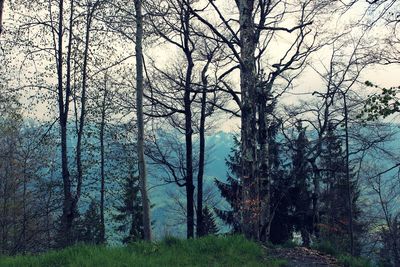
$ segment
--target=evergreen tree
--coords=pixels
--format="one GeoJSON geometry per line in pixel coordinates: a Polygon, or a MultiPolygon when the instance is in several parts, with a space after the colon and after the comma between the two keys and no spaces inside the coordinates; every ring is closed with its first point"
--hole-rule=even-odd
{"type": "Polygon", "coordinates": [[[143,231],[142,208],[142,203],[140,193],[139,181],[138,177],[131,175],[126,178],[124,184],[122,204],[116,207],[118,214],[113,217],[117,222],[119,226],[115,229],[122,234],[127,235],[122,239],[123,243],[128,243],[143,239],[143,231]]]}
{"type": "Polygon", "coordinates": [[[310,236],[313,230],[312,211],[312,196],[311,187],[312,169],[308,161],[306,156],[309,144],[306,134],[306,130],[302,126],[300,122],[297,128],[299,133],[297,138],[294,143],[294,152],[292,158],[292,173],[291,175],[294,183],[291,191],[293,210],[294,225],[296,230],[300,232],[304,246],[310,246],[310,236]]]}
{"type": "Polygon", "coordinates": [[[215,217],[212,211],[209,207],[207,207],[207,206],[203,208],[203,230],[205,235],[214,235],[218,233],[219,231],[219,230],[217,226],[215,217]]]}
{"type": "Polygon", "coordinates": [[[288,173],[287,157],[283,155],[282,145],[277,140],[278,131],[280,126],[278,122],[273,122],[269,128],[269,160],[271,180],[271,206],[273,214],[269,239],[274,244],[282,244],[293,238],[293,220],[291,212],[291,202],[290,189],[293,183],[292,178],[288,173]]]}
{"type": "MultiPolygon", "coordinates": [[[[329,125],[327,133],[324,142],[323,151],[321,156],[322,176],[324,188],[321,194],[321,200],[322,206],[321,215],[321,223],[322,229],[321,238],[327,240],[339,250],[349,250],[349,237],[348,239],[349,223],[348,215],[349,205],[345,197],[348,189],[347,184],[345,154],[342,144],[342,140],[335,133],[333,125],[329,125]]],[[[356,235],[362,231],[362,225],[356,221],[359,218],[361,211],[357,204],[359,195],[359,191],[356,182],[354,182],[354,172],[351,172],[352,182],[351,190],[353,198],[353,204],[354,228],[356,235]]]]}
{"type": "Polygon", "coordinates": [[[231,153],[226,160],[226,163],[230,171],[227,175],[227,181],[223,182],[215,179],[215,183],[220,192],[221,196],[226,200],[230,207],[231,208],[228,210],[213,208],[218,217],[226,224],[231,227],[231,233],[241,233],[240,216],[241,194],[241,188],[239,179],[236,177],[240,177],[241,168],[240,157],[240,143],[237,137],[238,136],[234,136],[234,145],[231,149],[231,153]]]}
{"type": "MultiPolygon", "coordinates": [[[[281,145],[276,141],[279,125],[277,122],[273,122],[268,129],[269,153],[269,170],[271,177],[271,195],[272,219],[269,240],[276,244],[284,243],[292,238],[293,228],[293,219],[291,215],[291,207],[290,188],[292,183],[291,178],[287,173],[286,167],[283,163],[284,159],[282,156],[281,145]]],[[[240,143],[236,135],[234,138],[234,146],[231,150],[231,154],[227,158],[226,163],[230,171],[226,183],[215,179],[215,183],[219,190],[222,196],[228,203],[231,209],[229,210],[214,209],[217,215],[221,220],[232,228],[232,233],[241,233],[240,220],[241,188],[239,179],[241,171],[240,150],[240,143]]]]}
{"type": "Polygon", "coordinates": [[[78,231],[77,241],[82,242],[88,244],[101,244],[100,230],[101,232],[100,223],[100,215],[96,201],[92,200],[89,206],[82,219],[78,220],[77,225],[78,231]]]}

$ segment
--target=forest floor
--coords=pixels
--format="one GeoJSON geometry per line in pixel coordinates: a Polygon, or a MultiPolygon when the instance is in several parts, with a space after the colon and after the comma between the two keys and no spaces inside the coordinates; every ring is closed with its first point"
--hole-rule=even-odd
{"type": "Polygon", "coordinates": [[[204,238],[185,240],[170,237],[158,242],[140,242],[118,247],[96,245],[78,245],[59,250],[55,250],[33,255],[20,255],[12,257],[0,256],[0,267],[103,267],[126,267],[130,266],[139,267],[207,267],[211,266],[220,267],[334,267],[342,266],[351,267],[370,267],[369,262],[364,259],[341,255],[330,256],[317,250],[300,247],[281,247],[271,246],[267,247],[248,240],[241,236],[210,236],[204,238]]]}
{"type": "Polygon", "coordinates": [[[294,248],[276,248],[271,251],[269,248],[269,254],[273,255],[277,258],[284,259],[288,262],[286,266],[291,267],[335,267],[342,266],[337,259],[332,256],[323,253],[316,250],[310,249],[303,247],[296,247],[294,248]]]}

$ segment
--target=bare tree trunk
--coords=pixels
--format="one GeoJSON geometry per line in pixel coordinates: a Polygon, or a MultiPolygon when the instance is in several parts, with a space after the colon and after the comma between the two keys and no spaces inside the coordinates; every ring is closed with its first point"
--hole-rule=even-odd
{"type": "Polygon", "coordinates": [[[100,242],[105,243],[105,221],[104,217],[105,187],[105,160],[104,137],[105,127],[106,111],[107,89],[107,73],[105,76],[104,93],[103,97],[101,114],[100,137],[100,143],[101,165],[101,178],[100,201],[100,242]]]}
{"type": "Polygon", "coordinates": [[[63,187],[64,192],[63,209],[63,213],[61,219],[61,228],[59,233],[61,238],[60,243],[61,246],[66,246],[70,244],[72,240],[72,226],[73,220],[75,216],[75,212],[73,209],[73,197],[71,191],[71,187],[70,176],[68,168],[67,145],[67,134],[66,120],[64,115],[60,118],[61,130],[61,143],[62,165],[63,187]]]}
{"type": "MultiPolygon", "coordinates": [[[[2,192],[3,199],[2,204],[2,208],[1,229],[1,241],[0,243],[1,253],[4,254],[8,253],[8,249],[7,245],[8,243],[9,213],[9,193],[8,191],[10,190],[9,185],[9,177],[11,176],[9,172],[9,167],[5,165],[4,178],[2,192]]],[[[7,158],[11,157],[8,153],[7,158]]]]}
{"type": "Polygon", "coordinates": [[[144,126],[143,103],[143,96],[144,92],[143,83],[144,78],[143,75],[143,49],[142,51],[143,29],[142,0],[135,0],[136,24],[136,79],[137,83],[136,94],[137,115],[138,135],[137,147],[138,161],[140,185],[142,199],[143,211],[143,219],[144,239],[150,242],[151,238],[151,230],[150,207],[147,190],[147,181],[146,164],[144,154],[144,126]]]}
{"type": "Polygon", "coordinates": [[[201,101],[201,110],[199,130],[199,143],[200,141],[199,148],[199,167],[197,181],[197,213],[196,217],[197,221],[196,223],[197,227],[197,236],[199,237],[204,235],[203,216],[203,180],[205,164],[205,125],[206,117],[207,83],[207,79],[206,75],[207,65],[202,72],[202,83],[203,89],[201,101]]]}
{"type": "Polygon", "coordinates": [[[255,27],[253,19],[254,0],[239,0],[240,22],[241,56],[242,63],[241,66],[241,86],[242,100],[241,133],[242,169],[242,182],[243,186],[242,195],[242,230],[246,238],[259,240],[259,196],[258,192],[259,186],[259,180],[257,176],[257,140],[256,117],[256,92],[255,88],[256,84],[255,63],[255,27]]]}
{"type": "MultiPolygon", "coordinates": [[[[68,162],[67,133],[68,109],[69,101],[67,93],[64,104],[63,85],[63,23],[64,1],[60,0],[59,5],[59,24],[57,36],[58,40],[56,59],[57,63],[58,89],[59,121],[60,121],[61,149],[62,170],[63,186],[64,195],[63,206],[63,211],[61,219],[61,227],[59,235],[60,238],[59,245],[64,246],[71,244],[72,240],[72,226],[75,215],[73,200],[68,162]]],[[[67,64],[70,64],[71,41],[68,48],[68,55],[67,64]]],[[[67,79],[70,79],[70,69],[67,69],[67,79]]],[[[71,16],[72,18],[73,2],[71,1],[71,16]]],[[[70,28],[70,41],[72,37],[72,28],[70,28]]],[[[67,84],[67,91],[70,89],[67,84]]]]}
{"type": "MultiPolygon", "coordinates": [[[[268,113],[267,108],[267,99],[268,93],[262,90],[258,97],[258,121],[258,138],[260,146],[258,166],[259,176],[259,193],[262,197],[260,205],[260,214],[259,223],[260,227],[259,232],[259,239],[264,242],[268,242],[271,223],[270,199],[269,158],[269,142],[267,117],[268,113]]],[[[269,84],[267,88],[269,92],[269,84]]]]}
{"type": "Polygon", "coordinates": [[[2,25],[3,20],[4,4],[5,0],[0,0],[0,36],[3,31],[3,25],[2,27],[3,23],[2,25]]]}
{"type": "Polygon", "coordinates": [[[81,192],[82,184],[83,177],[82,156],[82,140],[84,132],[85,120],[86,116],[87,86],[87,81],[88,77],[87,70],[89,51],[90,43],[90,34],[93,15],[97,6],[99,2],[98,1],[94,4],[89,4],[87,11],[86,27],[85,42],[84,54],[82,76],[82,83],[81,104],[81,108],[79,122],[79,126],[77,136],[76,158],[77,170],[77,182],[76,191],[73,203],[73,207],[76,211],[81,192]]]}
{"type": "Polygon", "coordinates": [[[22,202],[23,208],[22,229],[22,234],[21,232],[22,237],[20,251],[22,251],[23,255],[26,251],[26,244],[27,240],[26,236],[27,228],[27,222],[28,218],[27,213],[27,198],[27,174],[26,172],[28,167],[27,164],[28,159],[24,159],[24,163],[23,180],[23,194],[22,198],[23,198],[22,202]]]}
{"type": "Polygon", "coordinates": [[[185,119],[185,133],[186,155],[186,183],[187,209],[187,238],[194,238],[194,196],[193,173],[193,150],[192,137],[193,133],[192,126],[191,95],[191,83],[192,75],[194,64],[192,56],[192,52],[189,44],[190,32],[190,13],[187,6],[185,8],[183,18],[184,46],[184,51],[187,61],[187,65],[185,81],[184,103],[185,119]]]}
{"type": "MultiPolygon", "coordinates": [[[[311,163],[313,170],[313,180],[314,190],[312,198],[313,212],[313,230],[316,238],[318,239],[319,237],[319,223],[320,219],[319,214],[319,204],[320,186],[321,174],[316,162],[314,158],[311,162],[311,163]]],[[[319,154],[319,152],[316,153],[319,154]]]]}
{"type": "MultiPolygon", "coordinates": [[[[186,89],[184,98],[185,106],[185,129],[186,151],[186,180],[187,206],[187,238],[194,238],[194,196],[193,173],[193,157],[192,134],[192,117],[190,105],[190,89],[186,89]]],[[[187,76],[190,76],[191,70],[187,70],[187,76]]]]}
{"type": "MultiPolygon", "coordinates": [[[[51,208],[52,190],[49,186],[49,190],[47,196],[45,208],[46,211],[45,216],[46,216],[45,221],[46,228],[45,231],[45,235],[47,239],[48,240],[52,240],[51,229],[50,230],[52,212],[51,208]]],[[[52,247],[52,243],[50,242],[48,242],[46,247],[48,248],[52,247]]],[[[53,175],[53,171],[51,171],[51,175],[53,175]]]]}
{"type": "Polygon", "coordinates": [[[354,256],[354,238],[353,221],[352,188],[350,176],[349,155],[349,142],[348,121],[348,114],[347,97],[345,93],[343,93],[344,103],[345,136],[346,152],[346,174],[348,199],[348,203],[349,207],[348,206],[349,226],[350,248],[350,254],[354,256]]]}

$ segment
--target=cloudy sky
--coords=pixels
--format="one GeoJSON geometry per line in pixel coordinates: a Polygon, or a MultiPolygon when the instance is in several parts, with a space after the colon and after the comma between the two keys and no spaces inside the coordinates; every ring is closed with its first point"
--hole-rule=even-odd
{"type": "MultiPolygon", "coordinates": [[[[324,68],[328,65],[330,56],[332,52],[332,46],[327,46],[311,55],[308,63],[309,65],[303,72],[294,82],[292,87],[286,93],[282,95],[280,102],[283,105],[295,105],[302,101],[306,101],[311,98],[311,93],[320,90],[324,90],[324,83],[317,72],[324,72],[324,68]]],[[[332,34],[339,34],[347,31],[346,39],[357,39],[362,33],[360,25],[350,32],[349,25],[354,23],[358,20],[365,10],[365,4],[358,4],[343,15],[338,15],[332,16],[328,14],[324,16],[323,30],[332,34]]],[[[359,80],[364,81],[369,80],[384,87],[396,86],[400,84],[400,67],[397,65],[374,65],[367,68],[362,74],[359,80]]],[[[147,56],[155,60],[157,65],[161,66],[169,63],[176,58],[178,54],[175,49],[164,45],[160,45],[147,48],[145,52],[147,56]]],[[[381,39],[390,35],[389,28],[382,26],[378,26],[366,35],[363,42],[376,42],[377,46],[377,51],[388,48],[380,44],[376,39],[381,39]]],[[[269,60],[274,59],[273,55],[279,58],[279,55],[285,52],[285,48],[290,42],[290,35],[278,35],[270,50],[269,60]]],[[[229,119],[224,116],[219,124],[221,130],[230,131],[238,129],[239,124],[239,120],[232,118],[229,119]]],[[[47,119],[47,106],[40,103],[36,103],[36,107],[31,109],[30,115],[36,118],[47,119]]],[[[6,3],[4,23],[6,33],[2,38],[8,38],[6,28],[16,24],[11,19],[9,14],[10,10],[6,3]]],[[[359,90],[360,94],[366,94],[367,89],[363,86],[355,86],[353,90],[359,90]]],[[[234,83],[238,84],[240,79],[237,71],[231,78],[234,83]]],[[[219,0],[215,2],[223,7],[223,1],[219,0]]],[[[225,5],[226,10],[231,9],[225,5]]],[[[7,50],[1,52],[7,54],[7,50]]],[[[9,69],[6,71],[18,71],[9,69]]],[[[133,52],[134,46],[131,46],[133,52]]]]}

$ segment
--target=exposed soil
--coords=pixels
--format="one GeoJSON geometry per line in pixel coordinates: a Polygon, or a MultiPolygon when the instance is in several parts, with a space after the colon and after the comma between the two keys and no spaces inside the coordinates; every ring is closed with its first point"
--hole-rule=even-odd
{"type": "Polygon", "coordinates": [[[329,255],[320,252],[315,250],[310,249],[303,247],[298,247],[294,248],[277,248],[273,250],[274,257],[285,259],[288,261],[288,266],[291,267],[337,267],[341,266],[335,258],[329,255]]]}

